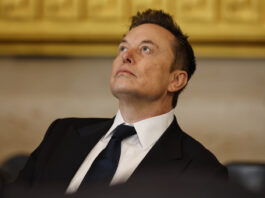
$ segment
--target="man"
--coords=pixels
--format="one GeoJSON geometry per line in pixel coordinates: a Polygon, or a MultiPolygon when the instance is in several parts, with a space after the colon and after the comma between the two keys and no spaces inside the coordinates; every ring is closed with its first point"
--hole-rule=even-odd
{"type": "Polygon", "coordinates": [[[170,181],[183,177],[211,178],[218,179],[227,177],[227,171],[207,149],[180,129],[174,116],[174,111],[179,93],[183,90],[195,69],[195,60],[193,51],[186,37],[174,22],[171,16],[162,11],[148,10],[133,17],[129,32],[124,37],[119,46],[119,52],[113,64],[110,80],[110,86],[112,93],[119,101],[119,110],[114,119],[97,119],[77,118],[59,119],[52,123],[39,147],[32,153],[27,164],[18,177],[17,182],[25,183],[31,187],[54,183],[61,184],[68,193],[73,193],[83,186],[94,181],[91,177],[97,177],[104,173],[103,178],[108,175],[108,184],[112,185],[127,182],[133,182],[149,176],[153,177],[166,170],[170,170],[168,175],[163,173],[163,177],[171,176],[170,181]],[[117,142],[113,142],[120,126],[134,132],[117,142]],[[117,160],[114,164],[107,159],[106,155],[111,156],[117,160]],[[115,144],[111,151],[108,149],[115,144]]]}

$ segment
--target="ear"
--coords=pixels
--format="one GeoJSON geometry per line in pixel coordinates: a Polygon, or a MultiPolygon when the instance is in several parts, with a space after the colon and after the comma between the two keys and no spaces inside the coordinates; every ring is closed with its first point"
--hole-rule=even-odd
{"type": "Polygon", "coordinates": [[[175,92],[181,90],[183,88],[184,88],[188,81],[188,75],[186,71],[182,70],[175,70],[170,73],[171,77],[170,75],[170,81],[168,87],[168,91],[171,92],[175,92]]]}

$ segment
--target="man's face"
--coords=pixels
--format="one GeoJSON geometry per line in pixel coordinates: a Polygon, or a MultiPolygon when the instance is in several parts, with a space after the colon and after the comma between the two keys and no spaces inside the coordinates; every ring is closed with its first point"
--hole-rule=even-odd
{"type": "Polygon", "coordinates": [[[173,43],[176,42],[174,36],[167,30],[160,26],[152,24],[143,24],[132,29],[123,39],[119,46],[119,52],[113,63],[110,81],[110,87],[113,95],[120,99],[124,96],[134,97],[149,100],[157,100],[166,96],[168,92],[168,88],[170,81],[170,69],[174,59],[174,54],[172,48],[173,43]]]}

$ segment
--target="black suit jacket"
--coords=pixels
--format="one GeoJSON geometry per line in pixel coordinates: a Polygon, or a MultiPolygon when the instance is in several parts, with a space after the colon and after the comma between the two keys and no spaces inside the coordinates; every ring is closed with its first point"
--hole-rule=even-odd
{"type": "MultiPolygon", "coordinates": [[[[69,118],[65,119],[58,119],[52,123],[39,147],[32,153],[26,165],[19,175],[16,182],[26,184],[32,187],[41,185],[54,183],[62,185],[63,189],[66,189],[74,175],[87,155],[100,139],[108,130],[112,125],[114,119],[90,118],[91,119],[81,118],[69,118]]],[[[182,131],[178,125],[175,118],[172,123],[142,161],[129,179],[127,183],[131,183],[141,181],[145,178],[160,179],[164,179],[168,181],[185,177],[194,178],[204,178],[225,179],[227,176],[227,171],[225,167],[221,165],[213,155],[198,142],[182,131]]]]}

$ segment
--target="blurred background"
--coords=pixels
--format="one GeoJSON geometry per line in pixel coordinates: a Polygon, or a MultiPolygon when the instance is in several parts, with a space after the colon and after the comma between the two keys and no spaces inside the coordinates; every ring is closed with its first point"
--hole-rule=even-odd
{"type": "Polygon", "coordinates": [[[130,17],[138,11],[148,8],[157,8],[162,9],[172,14],[177,22],[189,36],[197,57],[197,69],[187,88],[180,97],[176,110],[176,115],[182,129],[201,142],[216,155],[219,160],[223,163],[235,162],[239,161],[265,163],[265,1],[261,0],[84,0],[0,0],[0,158],[0,164],[18,154],[28,155],[38,146],[51,122],[57,118],[70,117],[113,117],[117,110],[117,101],[111,94],[109,90],[109,77],[113,60],[117,51],[119,41],[128,28],[130,17]]]}

